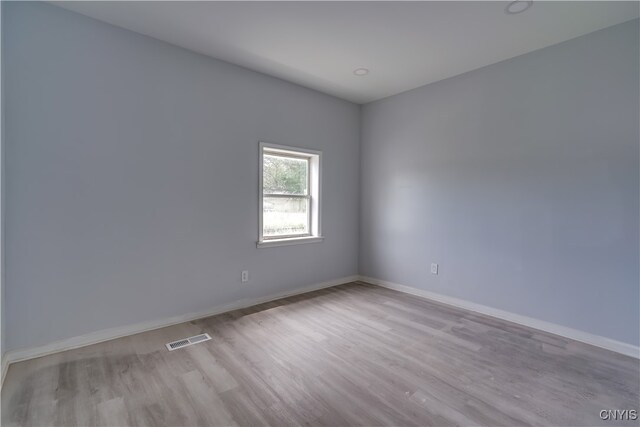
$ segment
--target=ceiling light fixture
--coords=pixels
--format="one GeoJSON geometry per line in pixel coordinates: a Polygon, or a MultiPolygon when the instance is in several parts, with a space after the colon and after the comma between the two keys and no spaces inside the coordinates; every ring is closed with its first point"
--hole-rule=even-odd
{"type": "Polygon", "coordinates": [[[516,0],[511,2],[505,7],[504,12],[509,15],[519,14],[531,8],[533,4],[533,0],[516,0]]]}
{"type": "Polygon", "coordinates": [[[369,74],[369,70],[366,68],[358,68],[353,71],[353,73],[354,75],[359,76],[365,76],[369,74]]]}

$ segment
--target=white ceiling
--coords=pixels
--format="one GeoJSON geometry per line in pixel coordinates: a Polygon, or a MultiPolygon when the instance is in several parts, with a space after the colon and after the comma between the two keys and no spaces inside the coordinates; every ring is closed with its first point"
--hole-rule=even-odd
{"type": "Polygon", "coordinates": [[[554,44],[638,17],[640,2],[536,2],[528,11],[517,15],[504,14],[505,2],[165,2],[101,2],[54,2],[67,9],[189,49],[358,103],[366,103],[554,44]],[[370,75],[355,77],[353,70],[360,67],[371,69],[370,75]]]}

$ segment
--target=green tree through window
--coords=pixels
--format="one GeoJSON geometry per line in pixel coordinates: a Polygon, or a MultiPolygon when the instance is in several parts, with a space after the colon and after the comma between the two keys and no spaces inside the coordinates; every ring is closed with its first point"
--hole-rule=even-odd
{"type": "Polygon", "coordinates": [[[308,195],[308,160],[270,155],[264,155],[263,174],[263,186],[265,194],[277,194],[308,195]]]}

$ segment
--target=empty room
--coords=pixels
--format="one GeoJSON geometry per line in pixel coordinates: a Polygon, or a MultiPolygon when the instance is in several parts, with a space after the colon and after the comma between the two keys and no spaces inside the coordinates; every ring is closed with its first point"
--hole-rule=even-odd
{"type": "Polygon", "coordinates": [[[5,1],[0,2],[1,86],[0,353],[2,357],[0,420],[2,426],[640,426],[640,1],[5,1]]]}

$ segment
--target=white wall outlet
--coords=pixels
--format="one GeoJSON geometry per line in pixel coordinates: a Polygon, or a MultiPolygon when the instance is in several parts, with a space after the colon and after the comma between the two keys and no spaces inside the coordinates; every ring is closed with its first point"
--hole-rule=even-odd
{"type": "Polygon", "coordinates": [[[438,275],[438,264],[436,263],[432,263],[431,266],[431,274],[438,275]]]}
{"type": "Polygon", "coordinates": [[[241,274],[241,280],[243,283],[248,282],[249,278],[249,272],[247,270],[243,270],[241,274]]]}

